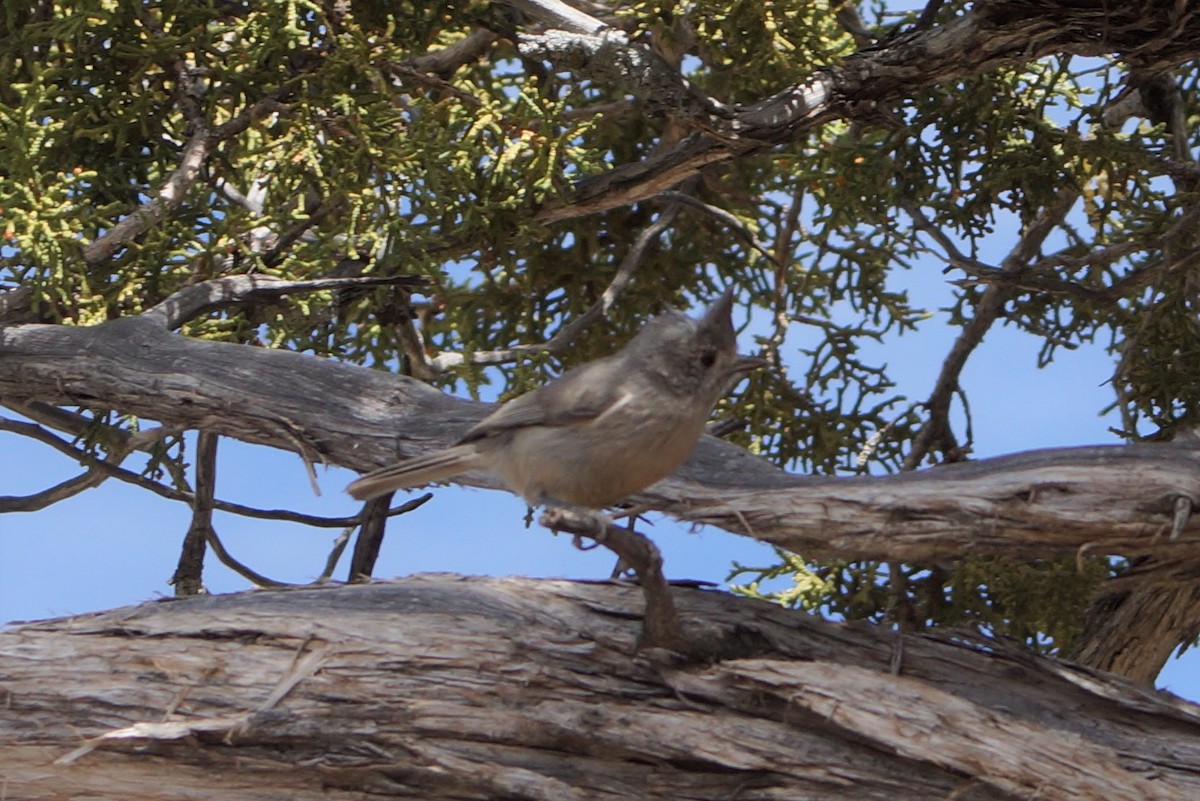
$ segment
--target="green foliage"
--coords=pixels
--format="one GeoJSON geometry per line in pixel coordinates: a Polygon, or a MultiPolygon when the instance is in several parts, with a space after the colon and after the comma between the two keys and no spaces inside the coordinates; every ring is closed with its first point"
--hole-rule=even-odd
{"type": "MultiPolygon", "coordinates": [[[[624,86],[609,86],[521,57],[514,40],[527,21],[491,3],[73,1],[4,7],[0,38],[0,283],[32,287],[41,320],[84,325],[137,313],[191,283],[228,272],[260,271],[297,278],[325,276],[351,262],[371,273],[409,272],[430,278],[432,290],[410,309],[405,293],[382,289],[235,311],[188,324],[188,335],[285,347],[370,365],[409,368],[398,331],[415,311],[429,353],[491,351],[545,340],[600,299],[639,235],[669,206],[657,199],[544,225],[536,213],[569,198],[576,181],[661,152],[691,132],[682,121],[652,114],[624,86]],[[180,169],[181,153],[204,128],[213,133],[203,169],[169,203],[160,196],[180,169]],[[160,217],[108,257],[89,256],[89,246],[159,201],[160,217]],[[440,71],[416,65],[419,57],[460,45],[482,25],[497,34],[472,57],[440,71]],[[303,233],[279,252],[260,245],[263,234],[303,233]]],[[[1196,246],[1194,179],[1175,157],[1196,147],[1195,70],[1179,85],[1190,141],[1177,142],[1161,120],[1104,126],[1101,116],[1126,88],[1128,73],[1114,61],[1052,58],[921,89],[873,115],[829,122],[780,147],[711,166],[682,189],[728,218],[683,205],[673,226],[648,248],[608,320],[558,355],[540,354],[487,369],[469,363],[435,379],[448,389],[475,392],[487,381],[509,396],[620,345],[649,315],[735,286],[757,344],[781,365],[753,376],[721,410],[748,422],[740,441],[771,461],[810,473],[898,471],[929,411],[896,391],[893,375],[868,346],[929,324],[966,326],[1004,250],[1067,191],[1080,200],[1015,280],[1001,319],[1043,341],[1043,364],[1060,349],[1100,342],[1114,354],[1114,397],[1131,438],[1194,425],[1200,403],[1194,270],[1171,267],[1196,246]],[[906,288],[924,271],[945,269],[961,281],[946,312],[914,306],[906,288]]],[[[756,102],[854,53],[857,45],[835,15],[841,3],[812,0],[725,3],[648,1],[619,6],[612,19],[728,104],[756,102]]],[[[968,563],[954,568],[904,567],[913,619],[928,624],[965,623],[1052,648],[1071,640],[1077,609],[1107,565],[968,563]]],[[[853,618],[881,619],[893,604],[883,567],[870,563],[812,565],[784,553],[780,567],[736,569],[751,584],[787,574],[795,584],[776,599],[853,618]]],[[[879,1],[867,23],[881,37],[903,18],[879,1]]],[[[151,467],[180,469],[186,454],[172,442],[151,467]]]]}

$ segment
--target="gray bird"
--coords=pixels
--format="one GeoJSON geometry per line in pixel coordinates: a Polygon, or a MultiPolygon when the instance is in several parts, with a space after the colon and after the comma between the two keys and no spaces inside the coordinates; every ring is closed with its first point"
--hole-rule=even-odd
{"type": "Polygon", "coordinates": [[[395,490],[437,482],[468,471],[486,469],[532,505],[555,503],[601,509],[644,489],[671,474],[693,450],[717,401],[750,371],[765,363],[759,358],[738,356],[731,318],[732,294],[729,290],[697,320],[674,311],[652,319],[621,351],[570,370],[547,384],[510,401],[471,428],[454,446],[373,471],[350,484],[346,491],[361,501],[395,490]]]}

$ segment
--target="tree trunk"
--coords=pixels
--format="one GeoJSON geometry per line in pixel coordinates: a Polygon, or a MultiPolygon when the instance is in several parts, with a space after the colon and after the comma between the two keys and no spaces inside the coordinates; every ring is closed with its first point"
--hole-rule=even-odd
{"type": "Polygon", "coordinates": [[[1136,561],[1127,575],[1104,583],[1085,616],[1082,637],[1073,645],[1072,660],[1151,686],[1171,654],[1180,644],[1193,642],[1200,633],[1200,560],[1169,561],[1153,557],[1147,557],[1136,561]]]}
{"type": "Polygon", "coordinates": [[[641,592],[624,584],[458,578],[441,575],[380,584],[195,597],[22,626],[0,634],[0,674],[5,697],[0,713],[0,780],[8,799],[103,797],[128,799],[351,799],[370,795],[425,798],[920,799],[940,798],[1137,801],[1200,798],[1200,709],[1163,693],[1151,693],[1117,679],[982,641],[892,634],[867,625],[839,624],[716,592],[677,586],[674,597],[688,625],[721,643],[724,656],[715,662],[689,663],[665,652],[633,652],[640,629],[641,592]]]}

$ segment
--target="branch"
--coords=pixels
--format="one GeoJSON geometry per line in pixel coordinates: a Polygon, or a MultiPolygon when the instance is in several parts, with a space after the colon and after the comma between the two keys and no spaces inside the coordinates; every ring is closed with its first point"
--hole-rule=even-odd
{"type": "Polygon", "coordinates": [[[11,288],[0,289],[0,325],[32,321],[33,291],[31,287],[23,285],[11,288]]]}
{"type": "MultiPolygon", "coordinates": [[[[389,510],[392,494],[366,502],[359,516],[359,536],[352,556],[348,581],[368,581],[373,574],[374,568],[385,534],[387,518],[412,511],[422,506],[434,496],[428,492],[406,502],[399,507],[389,510]]],[[[329,563],[325,572],[331,574],[334,565],[329,563]]]]}
{"type": "Polygon", "coordinates": [[[204,281],[179,290],[160,303],[139,315],[140,319],[151,322],[165,329],[175,329],[188,321],[224,308],[250,302],[275,301],[286,295],[352,287],[402,285],[412,287],[424,287],[429,281],[423,277],[402,275],[370,277],[350,277],[298,280],[291,280],[257,274],[238,274],[204,281]]]}
{"type": "MultiPolygon", "coordinates": [[[[776,145],[795,141],[830,119],[870,116],[874,109],[911,97],[916,90],[1006,67],[1028,63],[1050,55],[1134,55],[1152,61],[1155,69],[1167,69],[1195,58],[1200,49],[1200,14],[1180,4],[1166,4],[1149,0],[1096,7],[1091,4],[1040,3],[1029,0],[1005,0],[976,4],[942,26],[899,34],[883,45],[861,51],[764,100],[746,105],[727,105],[706,97],[688,84],[685,88],[637,53],[617,54],[615,38],[591,48],[612,63],[587,62],[586,66],[638,96],[662,92],[660,100],[649,107],[687,119],[704,131],[684,139],[672,148],[579,182],[568,196],[540,210],[536,220],[547,224],[603,211],[647,199],[673,187],[711,164],[764,151],[776,145]]],[[[558,43],[525,39],[540,52],[587,55],[583,37],[564,38],[558,43]]]]}
{"type": "Polygon", "coordinates": [[[212,522],[215,489],[217,448],[220,437],[209,432],[202,431],[198,434],[195,467],[195,490],[192,504],[193,514],[190,526],[184,537],[176,571],[168,583],[174,586],[176,597],[192,596],[204,591],[202,579],[204,558],[208,539],[216,537],[212,522]]]}
{"type": "Polygon", "coordinates": [[[468,798],[659,800],[672,799],[822,798],[831,801],[1081,801],[1174,801],[1200,797],[1200,715],[1193,704],[1085,669],[1003,647],[1000,642],[905,635],[902,674],[889,670],[896,634],[876,627],[837,623],[721,593],[675,586],[669,590],[682,620],[729,644],[734,658],[701,662],[651,660],[635,654],[644,604],[636,588],[619,583],[476,579],[439,575],[386,583],[192,597],[0,630],[7,703],[0,715],[0,755],[8,798],[118,796],[129,801],[186,797],[198,801],[252,797],[336,801],[391,794],[441,801],[468,798]]]}
{"type": "Polygon", "coordinates": [[[632,42],[624,32],[609,27],[595,32],[579,33],[562,30],[551,30],[535,35],[524,34],[519,37],[518,49],[525,58],[547,60],[560,69],[569,69],[581,78],[605,85],[614,85],[632,93],[650,109],[696,118],[697,123],[706,128],[716,128],[733,113],[731,108],[704,93],[648,46],[632,42]]]}
{"type": "Polygon", "coordinates": [[[438,50],[417,56],[405,63],[406,66],[418,71],[443,75],[451,74],[460,67],[481,57],[499,37],[492,31],[480,28],[473,31],[462,39],[438,50]]]}
{"type": "MultiPolygon", "coordinates": [[[[914,438],[910,451],[903,464],[903,469],[910,470],[919,465],[932,448],[938,447],[953,461],[962,457],[951,429],[949,419],[950,402],[958,387],[959,378],[968,358],[998,317],[1013,291],[1012,287],[994,283],[987,286],[976,303],[974,316],[963,328],[945,359],[934,388],[925,404],[930,417],[914,438]]],[[[1080,195],[1075,188],[1061,191],[1052,207],[1046,209],[1031,222],[1012,250],[1004,259],[999,269],[1000,274],[1010,276],[1021,275],[1037,254],[1045,240],[1062,220],[1080,195]]]]}
{"type": "Polygon", "coordinates": [[[1078,641],[1073,644],[1069,656],[1072,661],[1121,676],[1151,688],[1162,668],[1179,644],[1195,641],[1200,629],[1200,559],[1176,559],[1172,553],[1141,558],[1127,574],[1105,582],[1090,603],[1078,641]]]}
{"type": "MultiPolygon", "coordinates": [[[[106,478],[113,478],[151,492],[163,498],[193,505],[194,493],[169,487],[117,465],[113,458],[97,461],[88,452],[52,435],[39,426],[0,417],[0,430],[27,436],[55,448],[75,461],[88,466],[84,474],[37,494],[23,497],[0,496],[0,513],[34,511],[69,496],[60,494],[77,486],[72,494],[96,486],[106,478]],[[78,484],[85,481],[92,482],[85,485],[78,484]]],[[[348,517],[322,517],[281,509],[259,509],[217,499],[212,502],[215,510],[252,518],[295,523],[316,528],[347,528],[360,523],[360,515],[348,517]]],[[[176,432],[170,429],[158,428],[132,434],[113,428],[111,434],[125,436],[125,450],[145,450],[148,444],[176,432]]],[[[388,518],[405,513],[415,507],[411,501],[388,511],[388,518]]],[[[32,404],[20,406],[27,415],[32,404]]],[[[62,411],[63,417],[75,417],[62,411]]]]}
{"type": "Polygon", "coordinates": [[[608,27],[605,23],[560,0],[502,0],[505,4],[552,28],[578,34],[596,34],[608,27]]]}
{"type": "Polygon", "coordinates": [[[97,486],[103,482],[107,476],[105,472],[96,466],[92,466],[79,475],[32,494],[23,496],[0,496],[0,513],[25,512],[35,512],[46,508],[60,501],[65,500],[97,486]]]}
{"type": "Polygon", "coordinates": [[[125,432],[123,437],[118,437],[116,446],[110,446],[108,455],[103,459],[76,447],[47,431],[41,426],[0,417],[0,431],[6,431],[30,438],[50,446],[86,466],[86,470],[80,475],[28,496],[0,496],[0,513],[37,511],[97,486],[114,473],[123,470],[118,466],[137,446],[145,447],[152,441],[157,441],[164,433],[162,429],[156,429],[152,432],[142,432],[145,436],[136,437],[125,432]]]}
{"type": "MultiPolygon", "coordinates": [[[[978,555],[1035,558],[1154,553],[1176,559],[1200,552],[1200,522],[1193,517],[1173,541],[1176,498],[1200,507],[1200,443],[1184,442],[1050,450],[952,465],[888,477],[820,478],[789,475],[738,447],[706,436],[679,472],[636,497],[636,502],[688,521],[713,525],[812,557],[936,562],[978,555]]],[[[56,404],[114,408],[128,414],[296,452],[303,446],[329,462],[361,471],[447,446],[494,407],[451,397],[412,379],[291,352],[187,339],[136,317],[90,327],[23,325],[0,328],[0,402],[10,404],[35,399],[56,404]]],[[[499,482],[484,474],[456,477],[457,483],[496,488],[499,482]]]]}
{"type": "Polygon", "coordinates": [[[667,582],[662,571],[663,561],[660,550],[649,539],[634,530],[621,528],[603,514],[552,506],[543,512],[539,522],[552,531],[565,531],[590,538],[611,551],[637,574],[645,600],[644,625],[638,643],[639,648],[661,648],[698,658],[711,657],[717,652],[714,644],[692,636],[682,628],[667,582]]]}
{"type": "Polygon", "coordinates": [[[116,252],[160,222],[182,203],[185,196],[197,179],[208,154],[211,141],[208,130],[201,130],[193,134],[184,147],[178,166],[152,197],[102,235],[83,248],[83,258],[88,265],[96,266],[112,257],[116,252]]]}
{"type": "Polygon", "coordinates": [[[767,262],[775,266],[781,266],[781,261],[772,250],[770,245],[759,240],[749,228],[733,214],[716,206],[707,203],[687,193],[671,190],[660,194],[659,199],[684,205],[699,210],[723,223],[749,246],[765,258],[767,262]]]}

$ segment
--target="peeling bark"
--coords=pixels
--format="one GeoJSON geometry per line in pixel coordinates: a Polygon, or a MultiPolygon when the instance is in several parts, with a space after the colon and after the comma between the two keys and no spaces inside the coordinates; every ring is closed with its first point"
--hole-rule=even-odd
{"type": "Polygon", "coordinates": [[[364,793],[398,797],[563,799],[582,798],[996,799],[1173,801],[1200,796],[1200,708],[1079,668],[987,643],[904,635],[900,676],[888,672],[898,636],[866,625],[835,624],[758,602],[698,589],[674,588],[675,600],[687,623],[723,643],[723,659],[692,664],[660,651],[634,653],[642,602],[638,588],[626,585],[426,576],[395,583],[196,597],[23,626],[0,634],[0,665],[5,701],[0,710],[0,779],[9,798],[119,797],[130,801],[165,798],[360,799],[364,793]]]}

